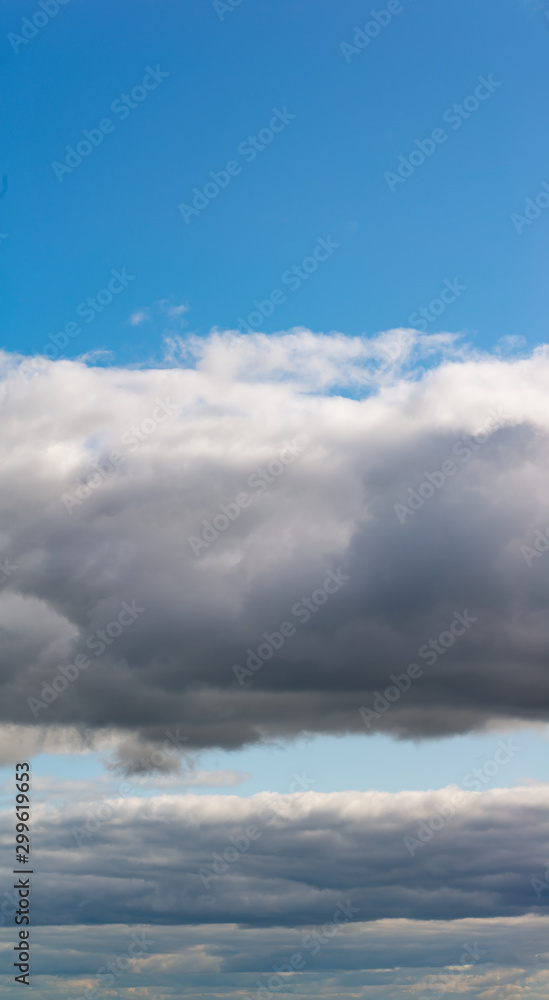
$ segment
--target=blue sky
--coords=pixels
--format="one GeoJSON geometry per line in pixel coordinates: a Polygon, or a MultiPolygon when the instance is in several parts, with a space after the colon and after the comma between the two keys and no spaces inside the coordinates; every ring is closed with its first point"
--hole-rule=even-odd
{"type": "MultiPolygon", "coordinates": [[[[163,323],[128,324],[130,313],[165,298],[188,305],[187,328],[204,335],[212,326],[231,327],[281,284],[281,274],[312,253],[318,237],[330,236],[340,246],[326,262],[264,320],[267,333],[301,324],[313,330],[369,334],[409,323],[410,314],[436,297],[446,281],[459,277],[467,289],[428,329],[462,332],[477,345],[490,347],[506,334],[537,342],[544,329],[548,293],[543,268],[549,212],[518,234],[510,219],[549,177],[546,120],[548,22],[539,8],[522,0],[451,0],[442,7],[420,0],[403,0],[403,8],[366,48],[346,59],[339,45],[352,42],[355,26],[364,24],[368,8],[359,3],[266,2],[246,0],[221,20],[211,4],[71,2],[16,52],[4,45],[4,80],[11,97],[1,108],[3,131],[12,137],[3,150],[0,170],[8,176],[8,191],[0,203],[3,244],[2,344],[11,351],[40,352],[49,334],[76,320],[76,306],[107,284],[112,269],[126,268],[135,280],[65,348],[68,356],[103,348],[111,352],[110,363],[142,363],[161,356],[163,323]],[[441,124],[444,111],[473,93],[479,75],[489,76],[502,85],[457,130],[446,124],[447,141],[392,193],[383,176],[441,124]],[[176,208],[236,156],[243,171],[187,225],[176,208]],[[51,165],[109,115],[116,127],[82,163],[59,181],[51,165]],[[269,125],[275,107],[297,116],[250,162],[236,152],[240,143],[269,125]],[[149,65],[169,74],[124,120],[110,110],[113,101],[141,84],[149,65]]],[[[1,15],[4,34],[18,31],[24,14],[35,5],[6,2],[1,15]]]]}
{"type": "MultiPolygon", "coordinates": [[[[499,747],[498,741],[510,739],[520,748],[505,767],[497,772],[497,779],[483,772],[482,790],[493,787],[512,787],[526,781],[545,781],[549,763],[549,744],[546,733],[525,730],[503,731],[486,734],[476,734],[435,741],[421,741],[405,744],[383,735],[366,740],[361,736],[305,738],[227,753],[219,750],[208,751],[194,759],[197,770],[211,772],[236,771],[235,784],[225,788],[222,781],[187,788],[193,794],[227,794],[250,795],[266,790],[283,794],[302,791],[331,792],[350,789],[396,792],[403,790],[426,790],[452,784],[467,788],[475,778],[473,769],[482,769],[486,761],[492,760],[499,747]],[[463,785],[466,777],[471,775],[469,785],[463,785]]],[[[108,755],[91,753],[74,756],[41,754],[34,759],[34,777],[54,776],[61,780],[96,780],[105,774],[104,762],[108,755]]],[[[140,794],[155,794],[155,782],[147,781],[140,790],[140,794]]],[[[122,780],[118,774],[109,777],[109,788],[115,788],[122,780]]],[[[3,767],[0,772],[4,781],[9,782],[11,770],[3,767]]],[[[183,780],[178,790],[185,792],[183,780]]]]}
{"type": "MultiPolygon", "coordinates": [[[[0,14],[3,146],[0,157],[0,559],[16,566],[0,576],[0,829],[12,831],[13,753],[33,760],[33,838],[37,866],[33,982],[38,1000],[80,999],[107,958],[126,953],[132,928],[163,926],[153,954],[135,962],[111,995],[157,1000],[208,999],[271,1000],[255,988],[309,927],[324,927],[343,897],[359,903],[361,915],[290,988],[294,998],[386,1000],[428,993],[434,977],[458,966],[464,941],[482,941],[484,958],[453,995],[467,1000],[524,990],[535,1000],[547,996],[545,897],[531,883],[547,865],[549,766],[546,592],[549,346],[546,265],[549,224],[549,0],[346,0],[199,0],[4,0],[0,14]],[[265,648],[301,592],[317,612],[277,646],[271,663],[240,686],[232,665],[265,648]],[[198,777],[156,764],[143,779],[140,765],[174,728],[187,735],[198,777]],[[261,834],[207,884],[198,875],[251,821],[261,834]],[[437,640],[446,656],[404,689],[393,677],[437,640]],[[259,502],[219,515],[265,466],[276,466],[259,502]],[[87,635],[111,636],[91,670],[69,666],[87,635]],[[484,439],[445,476],[440,471],[466,434],[484,439]],[[383,690],[388,696],[370,734],[358,712],[383,690]],[[198,553],[190,538],[220,516],[226,522],[198,553]],[[419,852],[407,852],[404,836],[432,824],[419,852]],[[124,440],[124,454],[104,476],[93,470],[124,440]],[[128,600],[141,608],[129,624],[118,616],[128,600]],[[50,353],[32,381],[26,361],[50,353]],[[266,827],[264,800],[275,804],[276,828],[266,827]],[[96,823],[83,848],[73,831],[96,823]],[[297,439],[297,461],[276,458],[297,439]],[[132,792],[108,806],[124,779],[132,792]],[[474,796],[473,771],[486,777],[474,796]],[[466,791],[454,810],[453,785],[466,791]],[[452,614],[470,623],[454,632],[452,614]],[[501,764],[502,743],[515,748],[501,764]]],[[[12,877],[6,860],[0,868],[0,956],[11,955],[13,929],[4,907],[12,877]]],[[[16,992],[3,967],[0,978],[7,1000],[16,992]]]]}

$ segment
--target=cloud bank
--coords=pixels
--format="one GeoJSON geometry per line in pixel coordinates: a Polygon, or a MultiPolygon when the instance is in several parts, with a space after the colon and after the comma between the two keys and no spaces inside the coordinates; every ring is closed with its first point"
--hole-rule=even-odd
{"type": "MultiPolygon", "coordinates": [[[[454,787],[427,792],[258,793],[247,798],[235,795],[158,794],[147,800],[122,787],[119,795],[95,802],[85,801],[73,787],[62,805],[35,803],[34,834],[40,878],[35,887],[34,912],[36,924],[112,923],[165,925],[206,923],[263,926],[319,926],[332,918],[340,903],[350,909],[349,923],[412,918],[420,921],[515,917],[548,911],[549,890],[545,885],[546,847],[549,830],[549,785],[540,785],[466,793],[454,787]]],[[[9,895],[3,895],[0,913],[9,921],[9,895]]],[[[4,812],[1,823],[8,833],[11,816],[4,812]]],[[[11,881],[7,868],[2,874],[7,891],[11,881]]]]}
{"type": "Polygon", "coordinates": [[[214,332],[208,339],[173,339],[165,367],[143,370],[91,367],[77,361],[4,358],[0,487],[0,553],[1,719],[5,724],[126,731],[131,742],[163,740],[167,726],[180,725],[190,750],[210,746],[231,748],[267,738],[322,733],[389,731],[399,738],[427,737],[549,717],[549,625],[546,612],[549,440],[549,350],[544,346],[523,359],[481,355],[457,346],[454,337],[393,330],[373,340],[299,331],[268,337],[214,332]]]}

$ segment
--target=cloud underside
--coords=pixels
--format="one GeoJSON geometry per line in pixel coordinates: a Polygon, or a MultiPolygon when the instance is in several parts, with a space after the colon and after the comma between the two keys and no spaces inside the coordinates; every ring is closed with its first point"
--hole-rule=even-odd
{"type": "Polygon", "coordinates": [[[36,375],[28,359],[6,358],[0,450],[0,557],[15,567],[0,584],[0,718],[6,723],[127,731],[129,741],[162,740],[167,726],[180,725],[191,749],[210,746],[234,748],[263,739],[318,733],[387,731],[400,738],[426,737],[549,718],[548,639],[545,584],[549,561],[538,536],[548,528],[549,352],[513,360],[458,351],[448,338],[430,338],[399,330],[372,341],[296,331],[279,337],[221,335],[177,345],[180,366],[141,370],[95,368],[69,361],[42,363],[36,375]],[[91,662],[46,703],[49,686],[80,652],[91,662]],[[397,690],[390,675],[403,676],[412,662],[423,672],[397,690]],[[453,630],[457,613],[471,623],[453,630]],[[111,626],[108,639],[98,644],[97,633],[111,626]],[[244,492],[250,502],[240,509],[235,498],[244,492]],[[143,609],[132,619],[123,604],[143,609]],[[281,642],[283,621],[294,630],[281,642]],[[108,459],[114,449],[122,456],[116,466],[108,459]],[[97,461],[107,472],[92,479],[97,461]],[[215,536],[204,524],[223,525],[215,536]],[[313,602],[307,622],[304,598],[313,602]]]}
{"type": "MultiPolygon", "coordinates": [[[[549,919],[531,916],[511,919],[429,922],[394,920],[347,926],[315,955],[303,943],[303,928],[250,928],[234,925],[200,925],[193,927],[114,925],[108,928],[84,926],[55,926],[35,928],[33,987],[38,996],[64,998],[80,996],[88,989],[100,990],[99,970],[127,953],[132,934],[145,935],[148,948],[115,983],[119,990],[129,990],[141,1000],[174,1000],[181,995],[182,980],[186,996],[210,1000],[221,995],[238,998],[258,998],[258,983],[266,986],[270,976],[293,955],[301,953],[305,968],[286,978],[285,989],[275,978],[273,996],[290,994],[297,997],[360,998],[367,1000],[401,1000],[403,995],[435,997],[440,995],[497,998],[513,998],[526,995],[534,1000],[545,1000],[549,983],[546,946],[549,919]],[[466,965],[462,960],[466,945],[479,956],[466,965]]],[[[8,1000],[16,1000],[18,985],[3,976],[2,989],[8,1000]]],[[[7,948],[9,932],[0,931],[0,948],[7,948]]]]}
{"type": "MultiPolygon", "coordinates": [[[[220,995],[271,1000],[257,989],[272,987],[271,994],[395,1000],[408,992],[417,996],[464,995],[492,1000],[525,996],[543,1000],[549,984],[546,847],[549,830],[549,785],[471,793],[451,787],[433,792],[362,792],[197,796],[115,797],[91,801],[78,782],[57,787],[63,805],[38,783],[34,797],[35,877],[33,899],[33,985],[39,996],[66,999],[105,986],[106,963],[122,960],[115,988],[132,991],[142,1000],[170,1000],[180,995],[182,981],[187,995],[208,1000],[220,995]],[[269,978],[298,954],[300,968],[283,985],[269,978]],[[128,946],[144,936],[148,947],[128,963],[128,946]],[[414,838],[413,854],[408,850],[404,837],[414,838]]],[[[11,886],[14,876],[2,870],[0,949],[9,957],[13,944],[11,886]]],[[[13,825],[10,810],[0,814],[0,834],[7,836],[13,825]]],[[[12,982],[6,978],[1,984],[7,1000],[16,1000],[12,982]]]]}
{"type": "MultiPolygon", "coordinates": [[[[157,924],[239,923],[254,926],[309,926],[331,921],[340,903],[353,908],[348,923],[401,919],[422,921],[507,918],[546,912],[549,891],[545,880],[549,826],[549,785],[538,785],[476,793],[450,787],[433,792],[362,792],[277,794],[264,792],[246,798],[233,795],[156,795],[152,800],[121,794],[87,803],[73,789],[62,806],[35,804],[33,829],[37,870],[33,908],[36,924],[116,923],[157,924]]],[[[2,823],[8,833],[10,816],[3,813],[2,823]]],[[[6,887],[11,879],[7,870],[3,876],[6,887]]]]}

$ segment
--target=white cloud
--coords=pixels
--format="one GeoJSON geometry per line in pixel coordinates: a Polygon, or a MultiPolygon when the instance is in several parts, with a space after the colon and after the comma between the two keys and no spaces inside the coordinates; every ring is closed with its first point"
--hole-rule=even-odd
{"type": "Polygon", "coordinates": [[[29,704],[81,650],[93,664],[36,717],[36,723],[129,730],[136,742],[162,740],[167,725],[180,725],[192,750],[211,745],[233,747],[269,736],[284,737],[303,732],[368,732],[359,713],[419,656],[423,674],[374,724],[399,736],[438,735],[516,721],[532,722],[549,718],[549,685],[546,668],[549,635],[544,594],[545,561],[540,551],[527,564],[521,552],[547,527],[549,351],[544,346],[527,357],[513,360],[469,352],[451,337],[392,331],[372,340],[298,331],[271,337],[215,333],[209,338],[171,342],[182,366],[140,370],[89,367],[69,360],[43,364],[40,374],[27,383],[9,358],[0,458],[3,552],[21,567],[0,588],[2,709],[4,722],[34,723],[29,704]],[[291,608],[321,588],[329,570],[350,578],[324,607],[314,605],[310,617],[242,689],[233,674],[284,621],[297,619],[291,608]],[[474,629],[429,665],[418,651],[448,629],[456,610],[477,618],[474,629]],[[135,600],[145,611],[96,657],[87,640],[116,620],[123,602],[135,600]],[[189,541],[221,515],[223,504],[233,514],[197,559],[189,541]],[[283,469],[277,458],[286,441],[300,440],[302,452],[283,469]],[[407,505],[420,488],[428,497],[400,523],[394,507],[407,505]],[[62,497],[93,481],[68,512],[62,497]],[[252,500],[235,515],[234,499],[244,491],[252,500]],[[360,376],[373,358],[375,386],[360,376]],[[450,459],[455,470],[441,479],[440,469],[450,459]],[[422,360],[432,366],[419,376],[415,365],[422,360]],[[109,458],[115,449],[123,457],[115,468],[109,458]],[[262,488],[249,484],[262,468],[262,488]]]}
{"type": "Polygon", "coordinates": [[[150,321],[150,315],[148,310],[138,310],[130,315],[129,321],[132,326],[140,325],[145,322],[150,321]]]}
{"type": "MultiPolygon", "coordinates": [[[[33,831],[41,894],[35,903],[36,923],[111,922],[184,924],[206,922],[305,927],[324,923],[343,899],[353,907],[352,923],[402,919],[425,921],[510,918],[546,910],[549,888],[545,888],[546,846],[549,829],[549,785],[460,792],[456,787],[420,792],[258,793],[248,797],[231,794],[169,794],[161,787],[145,798],[126,783],[111,789],[82,787],[80,794],[74,784],[62,790],[63,804],[51,800],[44,785],[37,787],[33,831]],[[116,872],[115,878],[105,900],[105,879],[116,872]],[[417,843],[411,854],[404,839],[412,835],[417,843]],[[86,873],[85,901],[82,897],[82,872],[86,873]]],[[[12,826],[11,805],[0,814],[0,829],[7,835],[12,826]]]]}

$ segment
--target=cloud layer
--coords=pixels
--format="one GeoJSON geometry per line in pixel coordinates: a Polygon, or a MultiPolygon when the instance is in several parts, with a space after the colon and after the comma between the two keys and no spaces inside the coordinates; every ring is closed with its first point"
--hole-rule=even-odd
{"type": "MultiPolygon", "coordinates": [[[[145,800],[121,785],[118,795],[94,802],[84,801],[72,787],[63,806],[35,802],[33,832],[39,880],[35,880],[34,914],[36,924],[111,923],[157,924],[236,923],[257,926],[317,926],[331,920],[340,903],[351,908],[351,923],[386,919],[445,920],[510,917],[546,912],[549,889],[544,887],[549,819],[549,785],[535,786],[466,793],[455,787],[428,792],[259,793],[248,798],[231,795],[159,795],[145,800]]],[[[9,895],[3,895],[0,913],[9,921],[9,895]]],[[[8,834],[11,820],[6,812],[1,818],[8,834]]],[[[7,868],[2,875],[6,888],[11,882],[7,868]]]]}
{"type": "MultiPolygon", "coordinates": [[[[303,927],[253,928],[234,925],[146,926],[111,925],[107,928],[87,925],[39,927],[35,929],[33,990],[39,1000],[74,998],[96,988],[100,996],[106,987],[105,963],[115,963],[115,985],[122,993],[129,990],[141,1000],[177,1000],[181,995],[181,983],[184,978],[186,996],[212,1000],[221,994],[240,1000],[266,1000],[257,990],[266,987],[273,972],[301,949],[303,968],[281,982],[271,979],[272,996],[290,994],[298,999],[321,995],[336,1000],[401,1000],[403,994],[431,997],[460,995],[491,1000],[511,999],[525,994],[532,1000],[545,1000],[548,983],[546,947],[548,918],[531,916],[488,920],[467,919],[448,923],[399,920],[386,920],[365,924],[350,923],[315,953],[303,943],[303,927]],[[133,934],[148,947],[136,956],[128,969],[127,956],[133,934]]],[[[16,1000],[18,987],[6,976],[0,978],[3,996],[16,1000]]],[[[10,961],[10,932],[0,930],[0,949],[10,961]]]]}
{"type": "Polygon", "coordinates": [[[372,341],[299,330],[275,337],[214,334],[207,340],[172,341],[170,367],[142,370],[95,368],[73,361],[40,362],[5,357],[0,476],[0,549],[1,717],[4,722],[128,730],[140,739],[163,740],[166,726],[178,724],[193,748],[216,745],[231,748],[269,736],[385,729],[402,738],[456,733],[507,721],[549,719],[548,628],[545,597],[547,505],[549,351],[542,347],[529,357],[507,360],[460,350],[451,339],[395,330],[372,341]]]}

